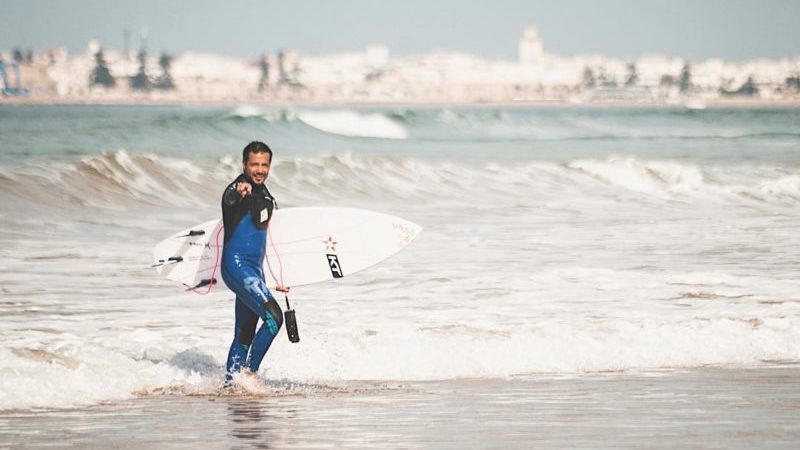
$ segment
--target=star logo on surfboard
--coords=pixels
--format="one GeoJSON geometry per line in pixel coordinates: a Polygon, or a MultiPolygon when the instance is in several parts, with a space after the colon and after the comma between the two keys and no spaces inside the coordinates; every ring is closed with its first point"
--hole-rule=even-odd
{"type": "Polygon", "coordinates": [[[327,240],[323,241],[322,242],[326,244],[326,252],[336,253],[336,249],[335,247],[338,242],[334,240],[330,235],[327,240]]]}

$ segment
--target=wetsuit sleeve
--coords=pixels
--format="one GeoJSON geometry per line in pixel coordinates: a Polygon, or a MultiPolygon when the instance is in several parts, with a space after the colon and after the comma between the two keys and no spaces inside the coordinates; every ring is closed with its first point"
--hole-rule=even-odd
{"type": "Polygon", "coordinates": [[[227,188],[223,194],[222,202],[224,206],[233,206],[237,204],[242,200],[242,196],[237,192],[236,187],[236,181],[227,188]]]}

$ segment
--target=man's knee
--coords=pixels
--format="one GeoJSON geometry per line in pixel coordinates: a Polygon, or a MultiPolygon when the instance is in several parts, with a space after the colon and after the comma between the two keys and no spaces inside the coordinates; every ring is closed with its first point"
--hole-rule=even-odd
{"type": "MultiPolygon", "coordinates": [[[[277,334],[283,323],[283,316],[282,311],[278,303],[274,299],[270,298],[269,300],[264,303],[264,309],[266,310],[267,314],[272,320],[274,324],[273,334],[277,334]]],[[[270,326],[272,329],[272,324],[270,326]]]]}
{"type": "Polygon", "coordinates": [[[239,343],[245,346],[250,346],[254,338],[255,330],[255,326],[246,326],[242,327],[239,327],[238,332],[238,339],[239,343]]]}

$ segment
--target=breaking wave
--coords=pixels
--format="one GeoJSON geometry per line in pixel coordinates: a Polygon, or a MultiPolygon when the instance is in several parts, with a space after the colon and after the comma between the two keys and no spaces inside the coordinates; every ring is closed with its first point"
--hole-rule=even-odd
{"type": "Polygon", "coordinates": [[[255,118],[271,123],[282,124],[300,123],[317,130],[330,134],[351,137],[359,137],[389,139],[407,139],[410,134],[402,122],[387,114],[376,112],[365,112],[353,110],[309,110],[296,112],[292,110],[280,109],[269,109],[252,106],[241,106],[223,115],[223,119],[246,120],[255,118]]]}
{"type": "Polygon", "coordinates": [[[673,140],[694,140],[715,139],[726,140],[749,139],[791,139],[800,137],[800,132],[793,127],[773,126],[769,122],[748,124],[743,127],[741,123],[726,123],[723,116],[710,125],[707,121],[699,120],[690,110],[663,111],[656,123],[647,115],[623,111],[613,111],[600,114],[595,111],[526,110],[470,109],[406,109],[384,110],[340,109],[299,109],[271,108],[243,105],[224,113],[221,117],[226,120],[261,120],[274,125],[287,124],[302,124],[323,132],[340,136],[391,139],[406,139],[410,137],[428,140],[468,141],[569,140],[603,139],[636,140],[668,139],[673,140]]]}
{"type": "MultiPolygon", "coordinates": [[[[336,199],[417,200],[468,203],[478,200],[498,206],[565,198],[576,203],[612,198],[678,201],[689,203],[708,201],[756,202],[780,205],[795,205],[800,202],[800,168],[775,165],[706,166],[670,160],[645,160],[633,157],[614,157],[603,159],[581,159],[564,162],[532,161],[505,164],[488,163],[481,167],[450,162],[383,156],[358,157],[345,153],[277,160],[270,175],[270,188],[282,197],[300,202],[336,199]]],[[[229,156],[215,162],[197,163],[184,159],[146,154],[133,154],[120,150],[66,163],[41,163],[0,171],[0,188],[8,206],[21,199],[34,204],[68,208],[85,206],[115,209],[133,204],[185,206],[216,203],[221,188],[240,171],[239,163],[229,156]]]]}
{"type": "Polygon", "coordinates": [[[368,137],[391,139],[405,139],[409,136],[407,129],[401,124],[383,114],[377,113],[363,113],[345,110],[333,111],[303,112],[298,115],[301,121],[315,128],[329,133],[347,136],[368,137]]]}

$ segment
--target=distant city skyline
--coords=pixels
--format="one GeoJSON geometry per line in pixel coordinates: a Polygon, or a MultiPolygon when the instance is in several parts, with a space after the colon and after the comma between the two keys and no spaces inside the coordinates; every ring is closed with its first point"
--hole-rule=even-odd
{"type": "Polygon", "coordinates": [[[262,53],[276,53],[279,49],[294,50],[306,55],[362,50],[369,44],[385,44],[393,55],[419,54],[439,50],[466,52],[489,58],[517,59],[517,40],[528,25],[537,27],[548,53],[559,55],[599,54],[629,59],[653,52],[695,60],[713,58],[736,60],[800,56],[800,28],[795,23],[800,14],[800,1],[784,0],[696,1],[562,0],[558,2],[507,0],[459,2],[450,0],[429,2],[418,0],[391,3],[361,0],[276,2],[248,0],[235,0],[225,3],[208,1],[167,1],[105,2],[97,0],[25,1],[0,0],[0,50],[67,47],[70,53],[83,53],[90,39],[97,39],[104,48],[121,49],[125,45],[124,30],[128,30],[130,48],[139,48],[141,30],[146,30],[148,51],[176,53],[194,51],[255,58],[262,53]]]}

